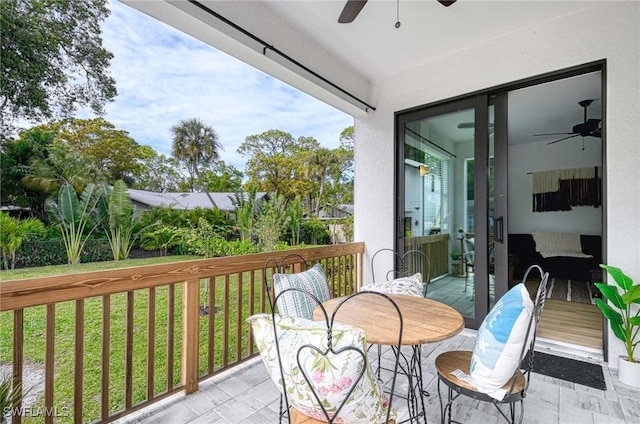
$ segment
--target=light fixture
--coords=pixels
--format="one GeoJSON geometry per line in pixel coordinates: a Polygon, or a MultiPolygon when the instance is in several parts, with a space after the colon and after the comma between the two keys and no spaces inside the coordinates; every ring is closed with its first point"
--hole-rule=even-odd
{"type": "Polygon", "coordinates": [[[429,174],[430,170],[430,167],[426,165],[420,165],[419,168],[419,173],[421,177],[423,177],[428,174],[429,174]]]}

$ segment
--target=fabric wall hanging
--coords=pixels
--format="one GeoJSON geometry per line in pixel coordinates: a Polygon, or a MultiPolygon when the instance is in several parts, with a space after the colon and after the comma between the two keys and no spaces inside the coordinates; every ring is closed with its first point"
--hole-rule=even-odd
{"type": "Polygon", "coordinates": [[[575,206],[588,206],[599,207],[602,203],[602,185],[599,167],[587,167],[536,172],[532,172],[532,190],[533,212],[562,211],[569,211],[575,206]]]}

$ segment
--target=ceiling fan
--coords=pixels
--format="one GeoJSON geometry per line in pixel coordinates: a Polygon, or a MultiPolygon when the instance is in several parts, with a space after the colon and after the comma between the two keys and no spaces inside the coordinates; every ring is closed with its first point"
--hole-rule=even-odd
{"type": "MultiPolygon", "coordinates": [[[[367,2],[367,0],[347,0],[347,1],[338,19],[338,23],[349,23],[353,22],[363,8],[367,2]]],[[[454,3],[457,0],[437,0],[438,2],[447,7],[454,3]]]]}
{"type": "Polygon", "coordinates": [[[592,118],[590,119],[587,118],[587,109],[595,99],[586,99],[579,102],[579,104],[584,110],[584,121],[573,126],[572,132],[562,133],[556,133],[534,134],[534,136],[564,135],[567,136],[550,142],[546,144],[552,144],[571,138],[579,136],[584,137],[601,137],[601,129],[600,124],[601,120],[592,118]]]}

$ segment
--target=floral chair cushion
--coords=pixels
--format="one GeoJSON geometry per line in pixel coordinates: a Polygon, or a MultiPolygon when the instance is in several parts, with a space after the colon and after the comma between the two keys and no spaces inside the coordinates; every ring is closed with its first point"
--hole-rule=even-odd
{"type": "Polygon", "coordinates": [[[367,284],[361,287],[360,291],[370,291],[391,294],[398,294],[422,297],[423,295],[423,285],[421,273],[417,273],[411,276],[398,278],[391,281],[380,282],[380,283],[367,284]]]}
{"type": "MultiPolygon", "coordinates": [[[[293,274],[285,274],[277,273],[273,275],[275,295],[289,288],[296,288],[304,290],[311,293],[318,298],[321,303],[330,299],[330,295],[328,283],[321,264],[316,264],[309,270],[293,274]]],[[[278,298],[277,305],[280,314],[311,319],[316,304],[313,299],[298,291],[291,291],[278,298]]]]}
{"type": "MultiPolygon", "coordinates": [[[[307,348],[299,349],[304,345],[313,345],[323,351],[327,347],[327,329],[325,321],[313,321],[298,317],[275,315],[276,325],[287,394],[290,404],[303,414],[316,419],[325,420],[324,414],[303,374],[307,375],[327,412],[332,418],[352,386],[356,386],[345,404],[339,412],[336,423],[367,424],[386,422],[387,402],[377,381],[372,374],[368,361],[362,354],[367,348],[366,337],[363,329],[335,322],[332,333],[334,352],[348,346],[356,346],[361,352],[349,350],[336,354],[322,355],[314,349],[307,348]],[[302,369],[298,366],[297,358],[299,350],[300,362],[302,369]]],[[[263,361],[271,377],[281,392],[283,392],[277,352],[274,340],[274,328],[271,314],[256,314],[247,319],[252,327],[255,340],[263,361]]],[[[392,409],[390,418],[395,419],[397,413],[392,409]]]]}

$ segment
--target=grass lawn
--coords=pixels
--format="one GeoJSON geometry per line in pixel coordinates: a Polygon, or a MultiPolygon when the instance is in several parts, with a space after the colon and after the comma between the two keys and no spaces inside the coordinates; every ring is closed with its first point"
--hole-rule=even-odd
{"type": "MultiPolygon", "coordinates": [[[[214,369],[222,367],[223,337],[226,320],[229,362],[233,363],[242,358],[236,358],[236,340],[241,339],[241,357],[248,355],[248,341],[249,327],[243,322],[249,315],[249,285],[254,284],[255,295],[253,301],[255,311],[259,311],[260,281],[251,282],[247,272],[238,285],[238,275],[230,275],[227,285],[222,277],[215,280],[213,290],[209,293],[207,280],[201,280],[201,303],[211,295],[215,296],[215,313],[201,316],[200,323],[200,355],[199,368],[201,376],[207,373],[208,335],[209,319],[214,319],[214,369]],[[223,300],[229,298],[229,316],[225,318],[223,300]],[[238,312],[236,299],[241,288],[243,301],[238,312]],[[237,334],[236,327],[237,318],[243,323],[241,334],[237,334]]],[[[102,325],[102,297],[84,300],[84,336],[83,422],[98,420],[100,416],[102,325]]],[[[56,423],[72,422],[73,377],[74,355],[75,302],[64,302],[56,305],[55,316],[55,345],[54,408],[69,407],[70,416],[56,418],[56,423]]],[[[111,411],[117,411],[124,408],[126,293],[110,296],[110,324],[109,402],[111,411]]],[[[149,289],[134,291],[133,354],[133,405],[146,399],[147,345],[149,289]]],[[[167,310],[169,286],[163,286],[155,289],[155,338],[152,342],[155,347],[153,392],[158,395],[167,389],[167,310]]],[[[162,263],[199,258],[183,257],[150,258],[121,261],[44,267],[2,272],[2,280],[27,278],[162,263]]],[[[24,362],[43,370],[45,349],[46,306],[24,309],[24,362]]],[[[175,385],[180,384],[180,370],[182,323],[182,284],[175,284],[175,338],[173,372],[175,385]]],[[[0,313],[0,364],[12,363],[13,341],[13,312],[0,313]]],[[[22,422],[41,422],[43,418],[26,418],[22,422]]],[[[44,406],[42,394],[35,406],[44,406]]]]}

